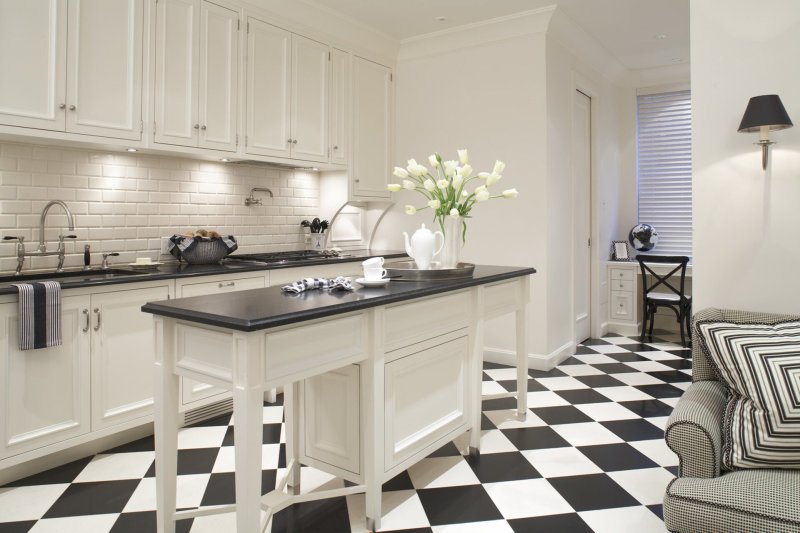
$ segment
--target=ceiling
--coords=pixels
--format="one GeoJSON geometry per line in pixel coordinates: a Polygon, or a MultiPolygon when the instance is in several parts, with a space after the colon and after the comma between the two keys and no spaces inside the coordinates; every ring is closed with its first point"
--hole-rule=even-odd
{"type": "Polygon", "coordinates": [[[689,58],[689,0],[312,0],[400,40],[467,24],[557,4],[576,23],[592,36],[613,56],[628,69],[633,70],[659,67],[688,62],[689,58]]]}

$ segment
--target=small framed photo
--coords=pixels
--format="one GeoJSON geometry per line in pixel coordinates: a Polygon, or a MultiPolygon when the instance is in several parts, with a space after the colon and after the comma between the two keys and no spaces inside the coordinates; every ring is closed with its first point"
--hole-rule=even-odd
{"type": "Polygon", "coordinates": [[[620,261],[625,262],[630,261],[630,257],[628,245],[627,241],[612,241],[611,250],[611,261],[620,261]]]}

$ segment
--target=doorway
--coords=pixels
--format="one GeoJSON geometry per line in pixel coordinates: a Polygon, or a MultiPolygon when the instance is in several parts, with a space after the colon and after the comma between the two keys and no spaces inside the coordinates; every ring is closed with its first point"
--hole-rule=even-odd
{"type": "Polygon", "coordinates": [[[592,183],[592,172],[591,97],[576,89],[573,104],[573,141],[572,152],[573,158],[572,181],[573,229],[572,257],[573,271],[573,309],[575,324],[575,339],[576,344],[590,337],[591,323],[591,245],[592,215],[591,211],[592,183]]]}

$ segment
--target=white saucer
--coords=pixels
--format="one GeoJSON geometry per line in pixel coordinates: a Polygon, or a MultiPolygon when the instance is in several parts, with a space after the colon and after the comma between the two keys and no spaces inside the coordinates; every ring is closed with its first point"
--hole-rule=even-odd
{"type": "Polygon", "coordinates": [[[383,286],[387,284],[391,281],[389,278],[384,278],[376,280],[367,280],[363,278],[358,278],[354,281],[366,287],[379,287],[383,286]]]}
{"type": "Polygon", "coordinates": [[[129,263],[126,265],[135,269],[137,268],[144,269],[156,267],[163,264],[163,262],[136,263],[135,262],[133,263],[129,263]]]}

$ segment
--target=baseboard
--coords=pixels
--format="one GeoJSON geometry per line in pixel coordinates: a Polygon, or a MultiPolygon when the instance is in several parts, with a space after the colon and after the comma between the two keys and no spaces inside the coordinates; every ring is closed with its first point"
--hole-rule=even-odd
{"type": "MultiPolygon", "coordinates": [[[[548,371],[555,367],[575,353],[575,342],[568,342],[548,354],[544,354],[528,353],[528,367],[535,370],[548,371]]],[[[484,347],[483,354],[484,361],[512,366],[516,366],[516,352],[511,350],[488,347],[484,347]]]]}

